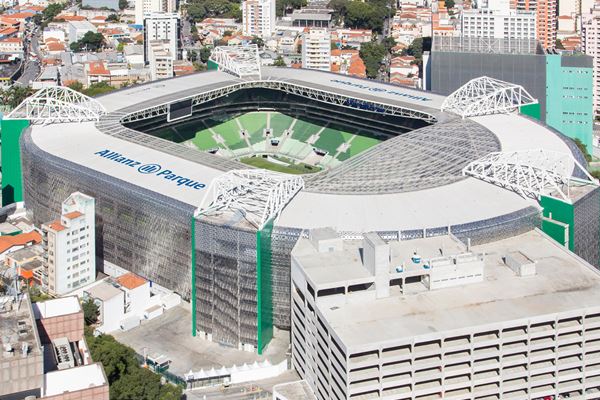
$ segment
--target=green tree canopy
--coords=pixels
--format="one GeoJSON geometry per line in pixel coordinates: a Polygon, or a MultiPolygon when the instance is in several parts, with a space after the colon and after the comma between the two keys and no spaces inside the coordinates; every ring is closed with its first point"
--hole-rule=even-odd
{"type": "Polygon", "coordinates": [[[137,368],[129,373],[122,375],[117,381],[110,385],[110,400],[128,400],[132,399],[141,400],[155,400],[159,398],[161,386],[160,381],[160,376],[144,368],[137,368]]]}
{"type": "Polygon", "coordinates": [[[76,42],[71,43],[70,47],[72,51],[80,51],[84,50],[89,51],[98,51],[102,46],[104,42],[103,34],[99,33],[95,33],[91,31],[87,31],[81,39],[76,42]]]}
{"type": "Polygon", "coordinates": [[[307,5],[307,0],[276,0],[276,16],[281,17],[295,9],[298,9],[302,7],[307,5]]]}
{"type": "Polygon", "coordinates": [[[383,28],[383,24],[384,20],[391,11],[388,8],[385,2],[362,2],[358,0],[353,0],[348,3],[346,7],[346,14],[344,19],[345,25],[352,28],[365,29],[370,29],[380,33],[383,28]]]}
{"type": "Polygon", "coordinates": [[[362,44],[359,54],[365,65],[368,78],[376,78],[380,67],[381,62],[386,53],[385,46],[374,41],[362,44]]]}
{"type": "Polygon", "coordinates": [[[99,308],[94,302],[91,298],[86,301],[82,303],[82,307],[84,315],[84,318],[86,325],[91,325],[95,324],[98,320],[99,312],[99,308]]]}
{"type": "Polygon", "coordinates": [[[200,61],[203,63],[207,63],[208,59],[209,60],[212,50],[208,47],[205,46],[200,49],[199,54],[200,61]]]}
{"type": "Polygon", "coordinates": [[[282,56],[280,54],[275,60],[273,64],[274,66],[279,67],[286,67],[286,64],[282,56]]]}
{"type": "Polygon", "coordinates": [[[116,14],[111,14],[107,16],[106,21],[109,22],[119,22],[120,19],[118,15],[116,14]]]}
{"type": "Polygon", "coordinates": [[[128,6],[128,0],[119,0],[119,9],[121,9],[122,10],[127,8],[128,6]]]}

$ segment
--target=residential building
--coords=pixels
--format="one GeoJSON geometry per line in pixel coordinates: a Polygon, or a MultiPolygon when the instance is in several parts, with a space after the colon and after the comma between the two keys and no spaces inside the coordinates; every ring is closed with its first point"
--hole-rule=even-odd
{"type": "Polygon", "coordinates": [[[324,8],[316,8],[306,7],[299,10],[294,10],[290,16],[292,22],[292,26],[297,27],[331,28],[332,10],[324,8]]]}
{"type": "Polygon", "coordinates": [[[520,11],[534,12],[536,16],[536,37],[544,49],[555,49],[558,10],[557,7],[558,0],[511,0],[511,8],[520,11]]]}
{"type": "Polygon", "coordinates": [[[600,272],[537,229],[502,240],[471,247],[450,236],[385,242],[377,233],[365,234],[363,240],[342,240],[332,229],[311,230],[308,238],[300,238],[292,252],[292,365],[312,390],[317,399],[389,398],[484,399],[596,398],[600,390],[600,297],[594,295],[600,288],[600,272]]]}
{"type": "Polygon", "coordinates": [[[600,115],[600,7],[595,7],[591,10],[590,17],[584,23],[582,27],[582,45],[584,53],[592,57],[593,57],[593,69],[594,111],[596,115],[600,115]]]}
{"type": "Polygon", "coordinates": [[[263,38],[270,36],[275,31],[276,13],[276,4],[275,0],[242,0],[242,30],[244,35],[255,36],[263,38]]]}
{"type": "Polygon", "coordinates": [[[38,285],[42,286],[44,277],[43,270],[43,256],[45,253],[41,245],[33,245],[10,253],[6,255],[5,263],[9,268],[14,269],[21,278],[30,284],[34,283],[38,285]]]}
{"type": "Polygon", "coordinates": [[[100,60],[98,61],[91,61],[84,64],[84,69],[88,86],[92,84],[103,82],[110,82],[110,72],[107,68],[106,63],[100,60]]]}
{"type": "Polygon", "coordinates": [[[135,0],[135,23],[138,25],[144,25],[144,19],[148,14],[165,12],[163,13],[174,13],[177,11],[176,6],[176,0],[135,0]]]}
{"type": "Polygon", "coordinates": [[[152,40],[148,45],[149,52],[148,56],[151,81],[162,79],[170,78],[174,76],[174,70],[173,68],[174,58],[169,49],[169,41],[152,40]]]}
{"type": "Polygon", "coordinates": [[[83,21],[72,21],[68,22],[67,26],[68,32],[68,39],[70,43],[78,42],[86,33],[90,31],[97,34],[97,29],[94,25],[84,19],[83,21]]]}
{"type": "Polygon", "coordinates": [[[534,39],[536,36],[536,14],[533,12],[523,12],[511,10],[507,10],[503,11],[490,9],[474,9],[467,11],[463,11],[461,18],[462,30],[463,37],[510,39],[534,39]]]}
{"type": "Polygon", "coordinates": [[[59,219],[42,225],[42,233],[43,243],[47,252],[47,259],[45,263],[45,271],[48,280],[47,291],[53,295],[62,295],[94,281],[96,272],[95,263],[95,199],[79,192],[75,192],[62,203],[62,215],[59,219]]]}
{"type": "Polygon", "coordinates": [[[14,37],[11,37],[0,40],[0,53],[6,53],[16,55],[22,55],[24,50],[23,43],[22,39],[14,37]]]}
{"type": "Polygon", "coordinates": [[[6,257],[12,252],[37,244],[41,243],[42,237],[38,232],[32,230],[32,232],[16,234],[17,235],[6,235],[0,236],[0,262],[5,261],[6,257]]]}
{"type": "Polygon", "coordinates": [[[128,330],[138,325],[142,319],[151,319],[162,314],[163,310],[172,306],[172,295],[151,295],[150,282],[134,273],[129,272],[114,278],[109,278],[85,289],[83,294],[85,299],[90,298],[99,306],[99,321],[96,330],[101,333],[107,333],[119,330],[128,330]]]}
{"type": "Polygon", "coordinates": [[[154,13],[144,16],[144,61],[147,65],[149,62],[149,46],[152,41],[166,41],[166,47],[174,59],[178,59],[179,49],[180,25],[180,18],[178,14],[170,13],[154,13]]]}
{"type": "Polygon", "coordinates": [[[310,28],[305,31],[302,38],[302,67],[308,69],[316,69],[326,71],[331,71],[331,35],[327,29],[317,28],[310,28]]]}

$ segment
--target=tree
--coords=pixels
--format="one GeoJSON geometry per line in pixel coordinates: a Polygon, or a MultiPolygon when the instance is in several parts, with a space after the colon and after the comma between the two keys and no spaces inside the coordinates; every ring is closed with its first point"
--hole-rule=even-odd
{"type": "Polygon", "coordinates": [[[42,17],[44,21],[50,21],[54,19],[57,15],[59,15],[64,8],[64,4],[54,3],[53,4],[49,4],[46,8],[42,13],[42,17]]]}
{"type": "Polygon", "coordinates": [[[283,16],[294,9],[298,9],[302,7],[307,5],[307,0],[276,0],[276,14],[279,18],[283,16]]]}
{"type": "Polygon", "coordinates": [[[180,386],[176,386],[171,384],[166,384],[162,385],[160,391],[159,400],[180,400],[182,396],[182,390],[180,386]]]}
{"type": "Polygon", "coordinates": [[[111,14],[107,16],[106,21],[109,22],[119,22],[120,20],[119,16],[116,14],[111,14]]]}
{"type": "Polygon", "coordinates": [[[78,81],[75,81],[71,83],[67,86],[73,90],[80,92],[83,92],[84,88],[82,83],[78,81]]]}
{"type": "Polygon", "coordinates": [[[374,41],[371,42],[362,44],[359,54],[360,57],[363,61],[366,67],[367,77],[372,78],[376,78],[380,67],[381,62],[386,53],[385,46],[374,41]]]}
{"type": "Polygon", "coordinates": [[[555,44],[555,48],[560,50],[564,50],[565,49],[563,43],[562,45],[562,41],[560,39],[556,39],[555,44]]]}
{"type": "Polygon", "coordinates": [[[212,52],[212,50],[208,47],[205,46],[200,49],[199,54],[200,61],[203,63],[207,63],[207,62],[209,59],[212,52]]]}
{"type": "Polygon", "coordinates": [[[89,51],[98,51],[102,46],[104,42],[104,36],[100,33],[95,33],[91,31],[87,31],[84,35],[79,41],[74,42],[70,44],[70,49],[75,52],[84,50],[89,51]]]}
{"type": "Polygon", "coordinates": [[[113,91],[115,88],[107,83],[108,82],[99,82],[97,83],[92,84],[86,89],[84,89],[82,93],[83,93],[91,97],[97,96],[103,94],[113,91]]]}
{"type": "Polygon", "coordinates": [[[132,399],[141,400],[154,400],[159,398],[161,386],[160,381],[160,376],[144,368],[136,368],[131,372],[120,377],[117,381],[110,385],[110,400],[128,400],[132,399]]]}
{"type": "Polygon", "coordinates": [[[13,85],[6,89],[0,89],[0,103],[7,105],[11,108],[15,108],[23,101],[34,93],[34,90],[29,87],[17,85],[13,85]]]}
{"type": "Polygon", "coordinates": [[[262,48],[264,45],[264,40],[261,38],[255,35],[251,41],[252,44],[256,44],[259,48],[262,48]]]}
{"type": "Polygon", "coordinates": [[[385,19],[390,11],[385,2],[379,3],[376,2],[370,3],[355,0],[350,2],[349,2],[346,8],[346,15],[344,21],[348,27],[362,29],[370,29],[378,32],[382,32],[384,19],[385,19]]]}
{"type": "Polygon", "coordinates": [[[82,303],[82,307],[84,315],[84,320],[87,325],[91,325],[95,324],[98,320],[99,312],[99,308],[91,298],[86,301],[82,303]]]}
{"type": "Polygon", "coordinates": [[[124,48],[124,44],[123,42],[119,42],[116,48],[117,51],[119,52],[123,52],[124,48]]]}
{"type": "Polygon", "coordinates": [[[349,0],[331,0],[328,5],[328,8],[333,10],[333,19],[339,24],[345,17],[347,13],[347,9],[349,0]]]}
{"type": "Polygon", "coordinates": [[[592,157],[589,153],[585,145],[580,139],[576,138],[572,140],[574,141],[574,142],[582,153],[587,161],[589,162],[592,161],[592,157]]]}
{"type": "Polygon", "coordinates": [[[445,0],[445,5],[448,10],[453,9],[455,6],[455,1],[453,0],[445,0]]]}
{"type": "Polygon", "coordinates": [[[133,349],[119,343],[111,335],[101,335],[97,337],[91,336],[86,337],[90,351],[93,360],[102,363],[108,380],[110,385],[114,384],[118,380],[124,375],[133,371],[135,367],[139,367],[133,349]]]}
{"type": "Polygon", "coordinates": [[[119,9],[123,10],[124,9],[128,8],[128,0],[119,0],[119,9]]]}
{"type": "Polygon", "coordinates": [[[275,60],[273,64],[273,66],[278,67],[286,67],[286,64],[282,56],[280,54],[275,60]]]}

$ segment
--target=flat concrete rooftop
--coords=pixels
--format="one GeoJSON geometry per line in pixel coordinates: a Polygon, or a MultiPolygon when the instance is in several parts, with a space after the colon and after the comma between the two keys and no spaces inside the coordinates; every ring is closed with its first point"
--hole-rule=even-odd
{"type": "MultiPolygon", "coordinates": [[[[339,307],[319,308],[346,347],[357,349],[379,342],[389,342],[421,336],[426,340],[428,335],[456,331],[473,326],[482,326],[593,307],[600,307],[600,273],[592,267],[538,231],[534,230],[505,240],[473,247],[472,252],[485,253],[484,282],[403,295],[394,290],[388,298],[346,303],[339,307]],[[512,251],[519,251],[537,263],[537,272],[535,276],[518,277],[503,262],[502,257],[512,251]]],[[[347,255],[332,253],[323,254],[326,258],[322,266],[335,259],[340,261],[332,266],[320,267],[325,271],[334,267],[339,281],[353,274],[363,273],[354,270],[366,271],[360,262],[353,260],[344,267],[344,262],[355,256],[360,242],[345,242],[347,255]]],[[[311,277],[318,276],[317,267],[310,259],[308,273],[311,277]]],[[[438,238],[432,238],[434,251],[437,246],[438,238]]],[[[405,241],[406,246],[410,246],[410,241],[405,241]]],[[[422,244],[420,251],[426,251],[422,244]]]]}

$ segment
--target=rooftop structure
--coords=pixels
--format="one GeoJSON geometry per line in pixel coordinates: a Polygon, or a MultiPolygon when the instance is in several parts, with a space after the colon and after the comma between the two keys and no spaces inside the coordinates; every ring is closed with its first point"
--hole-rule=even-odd
{"type": "Polygon", "coordinates": [[[537,100],[532,97],[522,86],[484,76],[470,80],[446,98],[442,106],[442,110],[453,112],[459,114],[464,118],[469,117],[515,111],[521,107],[536,104],[537,100]]]}
{"type": "Polygon", "coordinates": [[[335,397],[350,398],[361,395],[376,398],[392,395],[397,398],[429,395],[435,398],[473,398],[488,395],[509,399],[591,393],[600,386],[600,369],[593,368],[594,357],[584,356],[581,347],[573,347],[574,353],[568,353],[569,338],[575,336],[597,348],[600,344],[600,300],[591,294],[600,289],[600,274],[591,266],[537,230],[506,239],[469,248],[449,237],[443,237],[385,243],[375,235],[365,237],[364,241],[339,241],[335,247],[319,248],[322,238],[299,240],[292,254],[293,315],[292,338],[293,364],[320,399],[335,397]],[[581,382],[569,384],[570,374],[563,372],[552,376],[553,385],[542,382],[548,360],[557,358],[562,365],[571,354],[581,367],[589,365],[595,376],[586,387],[581,382]],[[522,368],[532,379],[510,381],[518,360],[524,361],[522,368]],[[495,373],[487,376],[493,384],[477,384],[479,372],[484,366],[495,373]],[[346,384],[335,382],[338,373],[346,384]],[[384,386],[379,385],[383,376],[388,376],[384,386]],[[313,354],[308,348],[318,341],[313,354]],[[328,339],[317,339],[316,331],[328,339]],[[476,361],[463,364],[468,359],[476,361]]]}
{"type": "Polygon", "coordinates": [[[261,75],[260,59],[257,45],[252,44],[243,46],[219,46],[214,48],[209,59],[217,64],[219,68],[240,78],[256,78],[260,79],[261,75]]]}

